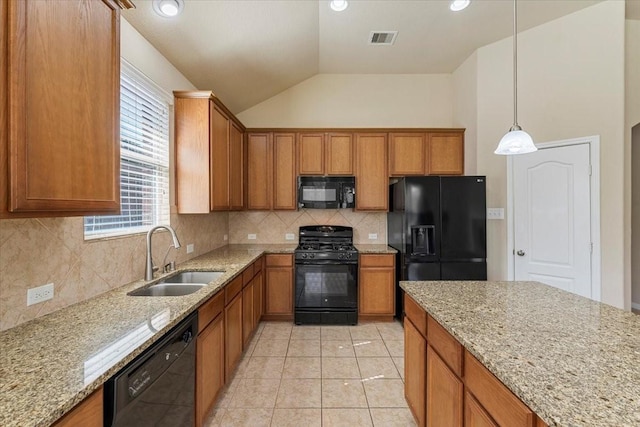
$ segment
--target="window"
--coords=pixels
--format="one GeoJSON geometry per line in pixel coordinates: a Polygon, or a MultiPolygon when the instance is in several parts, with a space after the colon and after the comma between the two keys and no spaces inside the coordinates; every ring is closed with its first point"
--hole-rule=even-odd
{"type": "Polygon", "coordinates": [[[85,239],[90,239],[124,235],[145,232],[155,225],[169,225],[169,106],[171,97],[126,61],[121,60],[120,137],[121,160],[120,173],[121,197],[121,215],[92,216],[84,218],[84,231],[85,239]]]}

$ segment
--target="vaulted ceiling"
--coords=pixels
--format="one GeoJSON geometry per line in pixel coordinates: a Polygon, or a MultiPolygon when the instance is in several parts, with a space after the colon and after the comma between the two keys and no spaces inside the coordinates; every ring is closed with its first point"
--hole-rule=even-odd
{"type": "MultiPolygon", "coordinates": [[[[176,18],[162,18],[154,12],[150,0],[134,0],[137,8],[122,12],[123,16],[198,88],[213,90],[234,113],[240,112],[318,73],[388,74],[451,73],[477,48],[509,36],[512,32],[512,2],[503,0],[474,0],[466,10],[455,13],[449,10],[449,0],[350,0],[348,9],[338,13],[330,9],[326,0],[186,0],[183,12],[176,18]],[[393,46],[375,46],[367,43],[370,31],[399,31],[393,46]]],[[[599,0],[521,0],[518,4],[519,30],[524,30],[595,4],[599,0]]]]}

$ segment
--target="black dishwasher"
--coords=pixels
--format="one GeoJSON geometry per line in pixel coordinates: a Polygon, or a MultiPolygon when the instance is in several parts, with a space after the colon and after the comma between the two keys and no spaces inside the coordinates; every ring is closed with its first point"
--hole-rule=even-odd
{"type": "Polygon", "coordinates": [[[173,427],[194,425],[195,399],[195,346],[197,331],[197,312],[185,319],[172,329],[162,338],[107,381],[104,386],[104,427],[126,427],[162,426],[173,427]]]}

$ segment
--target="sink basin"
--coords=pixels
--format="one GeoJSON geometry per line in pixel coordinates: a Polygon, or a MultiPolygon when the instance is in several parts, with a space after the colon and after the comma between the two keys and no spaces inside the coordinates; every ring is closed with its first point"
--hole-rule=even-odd
{"type": "Polygon", "coordinates": [[[182,296],[191,294],[208,285],[201,283],[159,283],[148,287],[140,288],[128,293],[131,296],[182,296]]]}
{"type": "Polygon", "coordinates": [[[182,296],[192,294],[224,274],[224,272],[218,271],[184,271],[165,279],[153,285],[137,289],[128,293],[131,296],[182,296]]]}
{"type": "Polygon", "coordinates": [[[217,271],[185,271],[179,273],[174,276],[170,277],[159,282],[159,284],[166,283],[195,284],[207,284],[223,275],[225,272],[217,271]]]}

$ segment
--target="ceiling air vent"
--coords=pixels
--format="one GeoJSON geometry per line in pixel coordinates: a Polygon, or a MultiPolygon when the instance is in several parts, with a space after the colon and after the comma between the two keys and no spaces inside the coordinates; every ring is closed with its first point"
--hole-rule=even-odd
{"type": "Polygon", "coordinates": [[[371,31],[369,38],[369,44],[376,45],[392,45],[395,41],[398,31],[371,31]]]}

